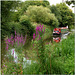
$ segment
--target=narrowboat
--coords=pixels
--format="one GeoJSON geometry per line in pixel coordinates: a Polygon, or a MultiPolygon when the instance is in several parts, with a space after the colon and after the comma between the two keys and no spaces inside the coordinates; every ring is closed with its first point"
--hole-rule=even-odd
{"type": "Polygon", "coordinates": [[[53,33],[53,35],[60,35],[68,32],[68,26],[66,27],[54,28],[53,33]]]}

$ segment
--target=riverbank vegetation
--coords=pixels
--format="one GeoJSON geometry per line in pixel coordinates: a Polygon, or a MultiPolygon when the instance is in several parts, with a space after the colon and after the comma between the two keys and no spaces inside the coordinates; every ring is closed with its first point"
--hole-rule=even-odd
{"type": "Polygon", "coordinates": [[[70,30],[73,26],[74,13],[72,13],[72,10],[64,3],[62,3],[54,5],[51,6],[49,2],[47,1],[27,1],[23,2],[17,1],[1,1],[1,29],[2,33],[1,36],[2,42],[6,43],[5,47],[2,43],[2,50],[4,50],[6,57],[2,58],[1,73],[4,74],[74,74],[74,33],[72,33],[67,37],[69,38],[65,39],[58,43],[53,42],[52,43],[50,39],[48,43],[46,43],[44,41],[52,36],[53,29],[56,27],[66,27],[68,24],[70,30]]]}
{"type": "Polygon", "coordinates": [[[34,34],[34,38],[32,42],[32,46],[30,47],[33,47],[28,49],[30,50],[23,53],[29,53],[29,57],[27,58],[28,60],[32,59],[31,64],[22,64],[26,62],[27,61],[23,61],[23,59],[24,55],[21,53],[22,51],[21,49],[19,55],[19,62],[18,60],[17,64],[10,59],[12,61],[10,62],[4,61],[3,65],[2,66],[2,73],[7,74],[74,74],[74,34],[70,34],[68,38],[63,40],[59,43],[56,43],[54,44],[50,42],[50,43],[44,45],[42,42],[43,42],[41,37],[40,35],[38,42],[36,39],[34,42],[35,36],[34,34]],[[33,59],[31,56],[33,53],[33,59]],[[26,65],[26,67],[23,66],[26,65]],[[11,66],[11,71],[10,69],[11,66]]]}

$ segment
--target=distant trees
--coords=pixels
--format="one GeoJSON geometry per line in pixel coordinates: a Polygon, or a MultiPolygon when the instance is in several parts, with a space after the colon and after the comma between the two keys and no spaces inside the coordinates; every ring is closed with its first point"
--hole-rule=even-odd
{"type": "Polygon", "coordinates": [[[14,19],[11,18],[12,12],[13,9],[14,11],[16,7],[19,2],[17,1],[1,1],[1,30],[2,34],[1,32],[1,37],[4,38],[6,34],[7,36],[8,32],[10,32],[8,28],[8,22],[12,21],[14,19]]]}
{"type": "Polygon", "coordinates": [[[49,2],[45,0],[41,1],[31,0],[33,1],[29,1],[25,0],[27,1],[23,2],[21,7],[22,7],[20,12],[22,16],[22,14],[24,14],[29,6],[35,6],[33,5],[40,6],[41,5],[45,7],[50,6],[50,3],[49,2]]]}
{"type": "Polygon", "coordinates": [[[62,21],[62,17],[61,14],[60,9],[59,9],[54,5],[53,4],[50,8],[52,13],[56,15],[54,16],[58,19],[59,25],[60,25],[62,21]]]}
{"type": "Polygon", "coordinates": [[[62,20],[60,23],[60,26],[67,26],[68,25],[69,26],[73,24],[73,22],[72,24],[74,17],[73,19],[74,15],[75,14],[73,14],[71,9],[69,9],[69,7],[64,3],[59,3],[61,4],[57,4],[56,6],[60,12],[60,13],[62,20]]]}
{"type": "MultiPolygon", "coordinates": [[[[75,0],[66,0],[66,3],[69,5],[73,4],[74,6],[75,4],[75,0]]],[[[72,7],[74,7],[73,5],[72,7]]]]}

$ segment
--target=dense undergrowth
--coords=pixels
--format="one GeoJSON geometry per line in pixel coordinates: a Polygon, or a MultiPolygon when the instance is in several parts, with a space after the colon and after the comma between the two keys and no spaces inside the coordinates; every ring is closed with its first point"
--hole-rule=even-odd
{"type": "Polygon", "coordinates": [[[53,44],[49,43],[48,45],[45,45],[45,62],[42,63],[45,63],[44,68],[45,66],[45,71],[44,69],[41,71],[40,72],[41,64],[39,63],[34,63],[30,66],[25,69],[24,68],[24,73],[29,74],[72,74],[73,75],[74,73],[74,34],[70,34],[70,36],[66,39],[65,39],[59,43],[53,44]]]}
{"type": "MultiPolygon", "coordinates": [[[[60,43],[51,43],[51,42],[48,44],[44,45],[44,49],[41,47],[42,45],[37,43],[39,42],[35,40],[34,43],[34,47],[31,48],[33,49],[29,50],[31,55],[35,56],[34,57],[34,59],[32,60],[30,65],[28,64],[25,65],[28,66],[24,68],[24,67],[23,63],[19,63],[23,61],[20,59],[24,59],[22,58],[23,56],[23,54],[20,54],[19,58],[20,60],[21,61],[17,63],[17,64],[13,62],[12,61],[10,65],[10,62],[3,63],[2,72],[2,73],[7,74],[71,74],[73,75],[74,73],[74,34],[70,34],[67,39],[62,40],[60,43]],[[39,57],[38,56],[40,54],[42,54],[43,54],[43,55],[39,57]],[[41,49],[42,49],[45,51],[42,53],[41,49]],[[39,54],[37,52],[39,51],[39,54]],[[33,62],[36,61],[35,63],[33,62]],[[10,69],[11,66],[11,71],[10,69]]],[[[32,46],[33,46],[33,42],[32,41],[32,46]]],[[[30,58],[32,59],[32,57],[30,58]]]]}

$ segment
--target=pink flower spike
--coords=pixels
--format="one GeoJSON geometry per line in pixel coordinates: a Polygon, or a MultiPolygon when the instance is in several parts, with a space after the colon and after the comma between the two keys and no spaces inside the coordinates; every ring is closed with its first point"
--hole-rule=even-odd
{"type": "Polygon", "coordinates": [[[8,42],[10,42],[10,39],[8,39],[8,42]]]}
{"type": "Polygon", "coordinates": [[[39,39],[41,39],[40,35],[39,34],[39,39]]]}
{"type": "Polygon", "coordinates": [[[33,35],[33,41],[35,38],[35,32],[33,35]]]}
{"type": "Polygon", "coordinates": [[[42,27],[43,29],[43,24],[42,27]]]}
{"type": "Polygon", "coordinates": [[[41,28],[41,33],[42,31],[42,26],[41,28]]]}
{"type": "Polygon", "coordinates": [[[38,34],[38,31],[36,29],[36,34],[38,34]]]}
{"type": "Polygon", "coordinates": [[[13,39],[13,35],[11,33],[11,39],[13,39]]]}
{"type": "Polygon", "coordinates": [[[40,26],[41,28],[41,23],[40,26]]]}
{"type": "Polygon", "coordinates": [[[25,41],[23,41],[23,46],[25,43],[25,41]]]}
{"type": "Polygon", "coordinates": [[[38,37],[37,42],[39,39],[38,37]]]}

